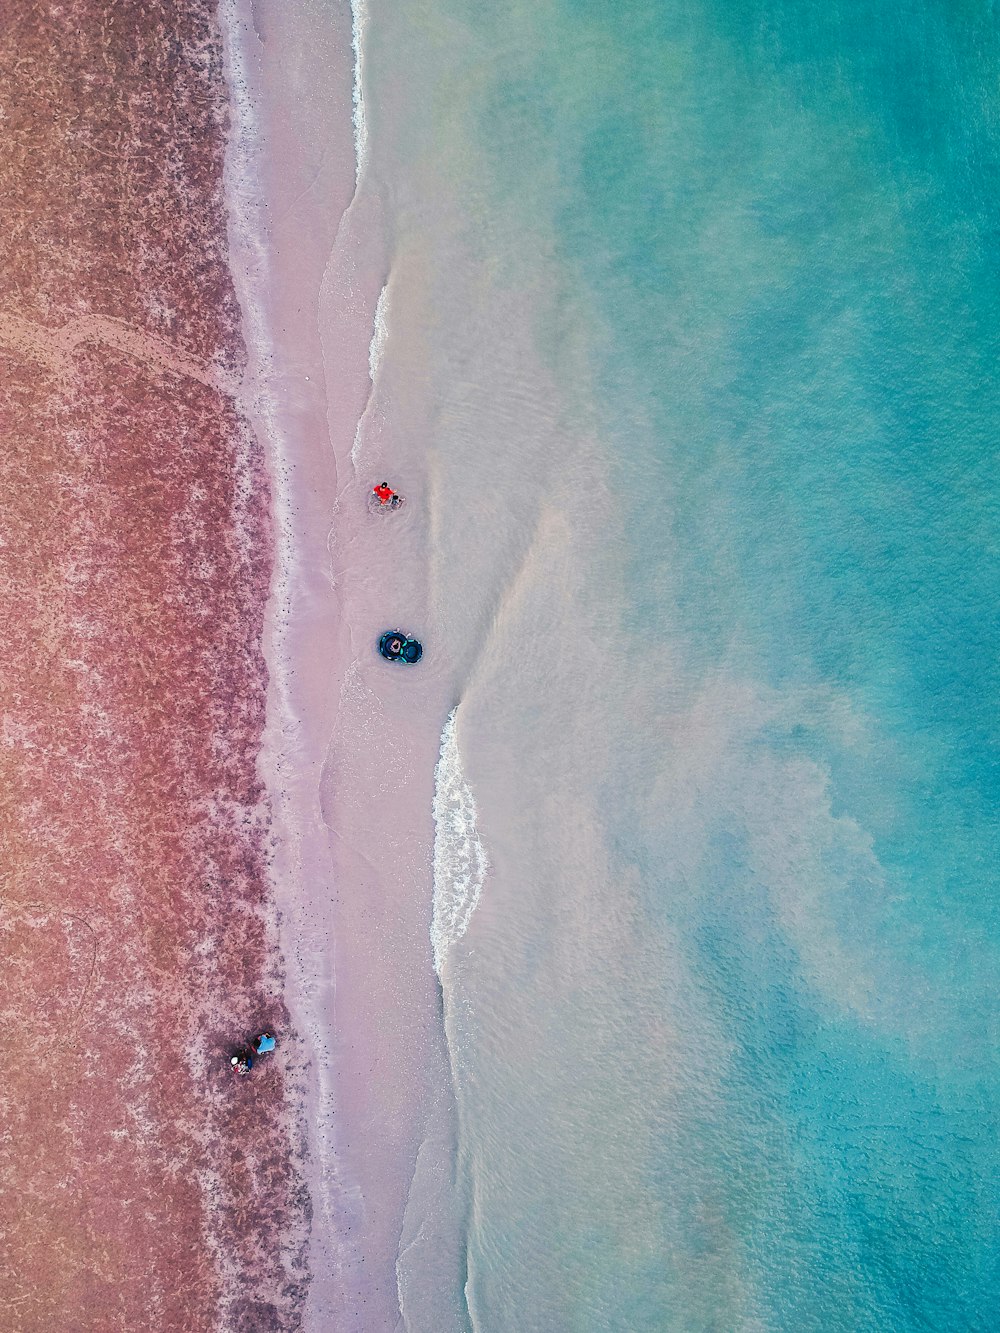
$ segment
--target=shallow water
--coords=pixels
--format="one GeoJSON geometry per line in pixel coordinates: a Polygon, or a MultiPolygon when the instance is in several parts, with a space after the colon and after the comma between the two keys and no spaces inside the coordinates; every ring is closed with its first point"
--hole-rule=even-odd
{"type": "MultiPolygon", "coordinates": [[[[991,449],[999,415],[995,381],[996,17],[874,4],[606,4],[417,2],[372,6],[364,27],[365,169],[386,202],[391,258],[373,397],[380,459],[396,464],[421,508],[429,584],[408,570],[391,592],[418,586],[441,726],[471,797],[489,871],[466,929],[439,959],[457,1118],[452,1134],[467,1270],[434,1310],[413,1255],[399,1264],[409,1327],[540,1330],[989,1329],[998,1323],[1000,1290],[993,1228],[997,1209],[996,637],[998,488],[991,449]]],[[[442,1207],[440,1173],[416,1173],[408,1228],[442,1207]]],[[[438,858],[438,903],[453,889],[438,858]]]]}

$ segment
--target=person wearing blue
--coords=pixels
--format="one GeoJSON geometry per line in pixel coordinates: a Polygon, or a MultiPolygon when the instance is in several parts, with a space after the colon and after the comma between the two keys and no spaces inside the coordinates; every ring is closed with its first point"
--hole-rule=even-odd
{"type": "Polygon", "coordinates": [[[273,1051],[276,1046],[276,1040],[271,1034],[264,1032],[255,1039],[254,1048],[258,1055],[262,1055],[273,1051]]]}

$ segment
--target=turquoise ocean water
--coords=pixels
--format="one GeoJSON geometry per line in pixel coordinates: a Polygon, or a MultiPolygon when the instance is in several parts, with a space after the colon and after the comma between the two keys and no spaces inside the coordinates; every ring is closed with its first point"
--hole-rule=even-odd
{"type": "Polygon", "coordinates": [[[441,974],[458,1114],[452,1147],[465,1259],[446,1294],[401,1265],[413,1329],[592,1330],[988,1330],[1000,1326],[998,1006],[1000,472],[996,469],[1000,21],[988,4],[544,0],[415,0],[371,6],[365,35],[370,154],[392,235],[382,393],[387,447],[427,521],[429,669],[447,688],[489,872],[467,929],[449,953],[441,974]]]}

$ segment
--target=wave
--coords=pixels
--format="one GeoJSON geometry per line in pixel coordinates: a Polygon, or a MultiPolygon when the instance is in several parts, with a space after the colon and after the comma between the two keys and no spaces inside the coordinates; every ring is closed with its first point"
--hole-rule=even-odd
{"type": "Polygon", "coordinates": [[[358,420],[352,445],[350,457],[355,473],[359,472],[365,423],[372,409],[374,387],[381,365],[388,332],[387,312],[388,306],[388,282],[381,290],[376,306],[373,323],[373,330],[369,350],[369,371],[372,388],[369,392],[364,409],[358,420]]]}
{"type": "Polygon", "coordinates": [[[478,833],[475,800],[463,773],[456,729],[457,706],[449,715],[442,732],[439,760],[435,768],[433,874],[433,906],[430,932],[435,970],[440,978],[448,952],[465,933],[479,900],[489,863],[478,833]]]}
{"type": "Polygon", "coordinates": [[[352,45],[354,56],[354,73],[352,94],[354,135],[356,166],[356,181],[359,182],[367,158],[368,136],[364,102],[363,79],[364,38],[368,17],[368,9],[366,0],[351,0],[352,26],[352,45]]]}
{"type": "Polygon", "coordinates": [[[382,288],[377,303],[374,318],[373,331],[369,351],[369,369],[371,382],[374,386],[381,365],[388,333],[388,282],[382,288]]]}

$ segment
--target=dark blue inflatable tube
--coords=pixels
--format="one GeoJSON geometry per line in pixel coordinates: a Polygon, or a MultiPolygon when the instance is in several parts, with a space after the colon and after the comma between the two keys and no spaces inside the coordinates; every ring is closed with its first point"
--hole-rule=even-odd
{"type": "Polygon", "coordinates": [[[407,664],[414,664],[419,661],[422,655],[422,646],[418,640],[409,637],[399,630],[384,632],[379,641],[378,649],[383,658],[389,661],[407,664]]]}

